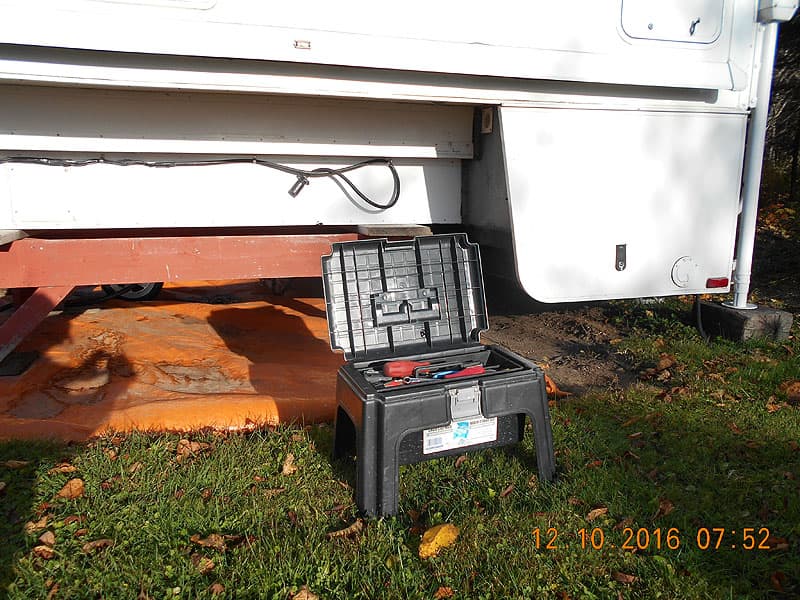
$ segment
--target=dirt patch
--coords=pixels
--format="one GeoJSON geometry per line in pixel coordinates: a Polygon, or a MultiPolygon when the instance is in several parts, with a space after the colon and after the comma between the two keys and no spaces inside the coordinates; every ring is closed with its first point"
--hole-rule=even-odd
{"type": "Polygon", "coordinates": [[[617,352],[615,344],[623,335],[609,320],[602,305],[553,306],[541,304],[525,298],[506,288],[502,300],[490,295],[491,329],[482,338],[484,342],[502,345],[541,365],[562,390],[580,394],[594,387],[623,387],[629,384],[635,377],[622,355],[617,352]]]}

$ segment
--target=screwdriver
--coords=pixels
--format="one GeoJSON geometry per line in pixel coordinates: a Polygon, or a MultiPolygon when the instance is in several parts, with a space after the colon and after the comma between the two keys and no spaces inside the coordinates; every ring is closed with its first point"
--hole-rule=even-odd
{"type": "Polygon", "coordinates": [[[399,360],[387,362],[383,366],[383,374],[388,377],[399,378],[410,376],[414,373],[414,368],[431,365],[430,361],[421,361],[399,360]]]}

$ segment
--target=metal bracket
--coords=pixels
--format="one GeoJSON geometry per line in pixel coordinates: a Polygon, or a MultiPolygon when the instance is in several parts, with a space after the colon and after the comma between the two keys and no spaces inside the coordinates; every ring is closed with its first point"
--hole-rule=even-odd
{"type": "Polygon", "coordinates": [[[451,418],[453,421],[460,420],[464,420],[469,418],[482,416],[480,402],[481,395],[478,384],[472,385],[474,386],[449,389],[447,391],[450,400],[451,418]]]}

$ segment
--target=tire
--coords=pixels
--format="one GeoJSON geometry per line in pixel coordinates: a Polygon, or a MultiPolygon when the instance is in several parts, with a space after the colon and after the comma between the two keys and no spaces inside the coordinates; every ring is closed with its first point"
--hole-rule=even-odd
{"type": "Polygon", "coordinates": [[[118,296],[120,298],[131,301],[139,301],[150,300],[156,298],[160,292],[163,286],[163,282],[152,282],[148,283],[124,284],[119,284],[101,285],[102,289],[108,294],[115,294],[120,290],[126,287],[133,286],[118,296]]]}

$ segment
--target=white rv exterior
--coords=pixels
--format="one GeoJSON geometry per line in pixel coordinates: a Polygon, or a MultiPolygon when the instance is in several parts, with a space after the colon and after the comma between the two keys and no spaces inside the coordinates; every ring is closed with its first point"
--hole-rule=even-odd
{"type": "MultiPolygon", "coordinates": [[[[393,5],[358,2],[271,3],[247,0],[0,0],[0,160],[0,230],[98,229],[396,224],[461,225],[510,268],[531,297],[550,302],[728,291],[728,287],[709,289],[708,279],[731,278],[748,120],[756,98],[767,10],[775,21],[791,17],[794,2],[743,0],[577,0],[573,2],[405,2],[393,5]],[[401,179],[401,197],[386,211],[368,206],[328,179],[315,180],[295,198],[286,194],[295,177],[254,164],[224,162],[228,158],[253,156],[304,169],[345,166],[369,157],[391,158],[401,179]],[[157,168],[114,164],[121,159],[171,163],[217,158],[222,164],[157,168]],[[71,166],[58,160],[106,158],[108,163],[71,166]],[[31,158],[53,158],[50,164],[31,164],[31,158]]],[[[351,179],[369,196],[385,201],[393,183],[385,167],[374,166],[354,172],[351,179]]]]}

